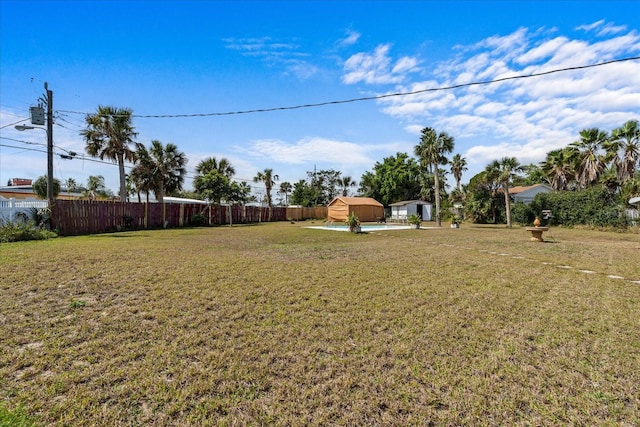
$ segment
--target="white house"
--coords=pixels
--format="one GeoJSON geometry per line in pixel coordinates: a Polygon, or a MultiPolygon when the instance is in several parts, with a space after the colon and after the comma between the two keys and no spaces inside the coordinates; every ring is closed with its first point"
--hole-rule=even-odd
{"type": "Polygon", "coordinates": [[[405,221],[409,215],[416,214],[420,215],[423,221],[430,221],[432,218],[432,203],[430,202],[419,200],[412,200],[408,201],[403,201],[390,204],[391,212],[390,220],[405,221]]]}
{"type": "Polygon", "coordinates": [[[526,204],[531,203],[536,195],[540,193],[548,193],[553,191],[552,187],[546,184],[537,184],[529,186],[516,186],[509,189],[509,193],[515,202],[522,202],[526,204]]]}

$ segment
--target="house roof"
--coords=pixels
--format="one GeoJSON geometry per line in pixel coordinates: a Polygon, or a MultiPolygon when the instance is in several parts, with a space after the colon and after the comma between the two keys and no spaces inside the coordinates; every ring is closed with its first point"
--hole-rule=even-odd
{"type": "Polygon", "coordinates": [[[383,206],[381,203],[372,198],[364,197],[352,197],[338,196],[332,200],[329,204],[330,207],[333,204],[338,200],[342,201],[345,205],[360,206],[383,206]]]}
{"type": "Polygon", "coordinates": [[[549,185],[540,183],[542,184],[538,184],[527,186],[518,186],[510,187],[509,190],[509,194],[513,195],[525,192],[531,190],[535,188],[542,187],[549,189],[547,190],[552,190],[552,189],[549,185]]]}
{"type": "Polygon", "coordinates": [[[408,200],[406,201],[402,201],[390,204],[389,206],[404,206],[413,204],[420,205],[432,205],[432,203],[427,201],[419,200],[408,200]]]}

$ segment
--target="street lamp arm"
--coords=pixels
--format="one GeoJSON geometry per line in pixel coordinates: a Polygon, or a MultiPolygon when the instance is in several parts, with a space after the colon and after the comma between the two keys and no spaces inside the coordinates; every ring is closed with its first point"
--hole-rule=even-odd
{"type": "Polygon", "coordinates": [[[47,129],[39,127],[32,126],[26,125],[17,125],[13,127],[18,131],[22,131],[35,129],[39,129],[44,131],[47,132],[47,129]]]}

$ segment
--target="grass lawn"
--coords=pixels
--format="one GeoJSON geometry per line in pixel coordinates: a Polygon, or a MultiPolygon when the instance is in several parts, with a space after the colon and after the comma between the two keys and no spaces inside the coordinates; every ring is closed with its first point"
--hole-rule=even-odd
{"type": "Polygon", "coordinates": [[[130,232],[0,245],[0,415],[7,419],[18,414],[38,425],[100,426],[301,425],[590,425],[630,426],[640,425],[640,235],[552,228],[545,243],[534,243],[524,228],[470,226],[357,234],[307,229],[301,224],[281,223],[246,226],[130,232]]]}

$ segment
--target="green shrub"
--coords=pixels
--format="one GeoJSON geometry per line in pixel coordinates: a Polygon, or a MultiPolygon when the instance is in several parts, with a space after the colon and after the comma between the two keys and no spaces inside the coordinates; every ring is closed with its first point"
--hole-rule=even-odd
{"type": "Polygon", "coordinates": [[[14,222],[8,222],[0,221],[0,243],[5,243],[30,240],[43,240],[55,237],[57,237],[56,233],[40,227],[37,227],[33,221],[24,222],[20,221],[14,222]]]}
{"type": "Polygon", "coordinates": [[[628,224],[623,207],[617,204],[614,197],[601,186],[579,191],[566,191],[537,194],[531,204],[531,209],[538,216],[544,208],[551,210],[553,216],[549,220],[549,225],[560,225],[569,226],[584,225],[599,228],[626,228],[628,224]]]}
{"type": "Polygon", "coordinates": [[[206,224],[206,220],[204,216],[200,214],[196,214],[191,217],[191,225],[194,226],[203,226],[206,224]]]}
{"type": "Polygon", "coordinates": [[[536,215],[529,205],[527,205],[521,202],[517,202],[511,206],[511,210],[512,220],[516,223],[522,225],[531,225],[534,220],[536,215]]]}

